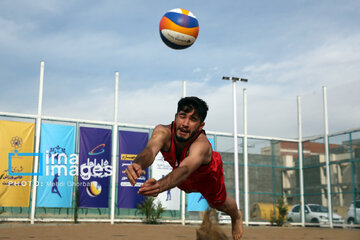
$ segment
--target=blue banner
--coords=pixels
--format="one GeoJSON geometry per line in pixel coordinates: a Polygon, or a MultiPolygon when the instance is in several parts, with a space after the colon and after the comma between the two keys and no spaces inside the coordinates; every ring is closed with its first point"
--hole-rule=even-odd
{"type": "Polygon", "coordinates": [[[188,200],[187,211],[205,211],[209,206],[206,200],[200,193],[196,192],[186,195],[188,196],[188,200]]]}
{"type": "Polygon", "coordinates": [[[136,185],[134,186],[131,185],[126,176],[125,171],[128,165],[132,164],[132,162],[135,158],[145,147],[148,141],[148,133],[135,132],[123,131],[119,131],[119,172],[118,185],[119,183],[118,192],[118,197],[117,208],[137,208],[137,205],[145,199],[142,195],[138,195],[137,192],[139,188],[148,178],[148,169],[145,170],[143,175],[138,179],[136,185]]]}
{"type": "Polygon", "coordinates": [[[111,139],[112,133],[110,129],[104,129],[81,127],[80,130],[80,145],[79,168],[79,185],[78,189],[79,193],[79,207],[98,208],[108,208],[109,202],[109,196],[110,178],[112,174],[111,155],[111,139]]]}
{"type": "MultiPolygon", "coordinates": [[[[202,195],[201,193],[191,193],[187,195],[188,197],[188,202],[187,211],[205,211],[209,206],[206,200],[202,195]]],[[[212,147],[213,152],[214,150],[214,144],[215,146],[214,139],[212,138],[208,138],[209,141],[212,147]]]]}
{"type": "Polygon", "coordinates": [[[215,151],[214,147],[215,145],[214,138],[208,138],[208,140],[210,143],[212,147],[212,150],[215,151]]]}
{"type": "Polygon", "coordinates": [[[37,207],[62,207],[69,208],[71,207],[73,188],[73,180],[74,176],[77,172],[76,166],[77,158],[74,153],[75,145],[75,127],[66,125],[48,124],[43,123],[41,126],[41,138],[40,151],[44,157],[43,161],[38,164],[42,164],[42,175],[39,176],[38,181],[36,204],[37,207]]]}

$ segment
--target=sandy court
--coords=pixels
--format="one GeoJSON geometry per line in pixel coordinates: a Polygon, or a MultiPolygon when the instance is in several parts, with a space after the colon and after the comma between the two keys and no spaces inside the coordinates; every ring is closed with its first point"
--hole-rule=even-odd
{"type": "MultiPolygon", "coordinates": [[[[36,239],[43,240],[53,239],[58,240],[85,239],[117,239],[122,240],[126,239],[131,240],[167,240],[171,239],[188,240],[192,240],[196,239],[196,230],[200,225],[192,225],[182,226],[178,224],[163,224],[157,225],[135,224],[130,224],[118,223],[114,225],[103,223],[84,223],[75,225],[73,224],[34,224],[36,225],[13,223],[2,223],[0,226],[0,240],[5,239],[36,239]]],[[[243,239],[289,240],[320,239],[328,240],[339,239],[360,239],[360,229],[340,229],[318,228],[282,227],[245,227],[245,233],[243,239]]],[[[229,225],[222,225],[222,227],[231,240],[231,229],[229,225]]]]}

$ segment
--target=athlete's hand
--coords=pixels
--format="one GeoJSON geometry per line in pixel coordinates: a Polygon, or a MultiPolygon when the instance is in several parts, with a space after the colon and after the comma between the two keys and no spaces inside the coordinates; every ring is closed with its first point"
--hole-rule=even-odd
{"type": "Polygon", "coordinates": [[[160,187],[160,183],[159,185],[158,181],[153,178],[150,178],[152,179],[148,179],[142,186],[141,184],[139,191],[138,189],[138,194],[146,196],[150,196],[157,197],[160,192],[161,192],[160,187]]]}
{"type": "Polygon", "coordinates": [[[126,168],[125,172],[129,181],[132,185],[133,186],[135,185],[138,178],[142,175],[143,171],[140,165],[136,163],[132,163],[131,165],[128,165],[127,170],[126,168]]]}

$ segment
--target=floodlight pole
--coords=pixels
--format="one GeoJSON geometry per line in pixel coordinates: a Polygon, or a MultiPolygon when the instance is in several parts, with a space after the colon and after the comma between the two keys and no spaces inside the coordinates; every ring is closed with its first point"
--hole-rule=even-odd
{"type": "Polygon", "coordinates": [[[239,193],[239,180],[238,151],[238,141],[237,137],[238,133],[237,128],[237,106],[236,102],[237,97],[236,90],[236,82],[238,81],[247,82],[248,80],[243,78],[233,77],[229,77],[223,76],[222,79],[225,80],[232,80],[233,84],[233,107],[234,135],[234,168],[235,188],[235,200],[238,208],[240,208],[239,193]]]}

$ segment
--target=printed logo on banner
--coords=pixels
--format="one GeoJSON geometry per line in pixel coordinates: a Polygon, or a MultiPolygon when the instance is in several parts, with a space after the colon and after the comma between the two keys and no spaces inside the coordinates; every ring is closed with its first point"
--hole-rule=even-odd
{"type": "MultiPolygon", "coordinates": [[[[169,189],[168,191],[167,189],[166,196],[166,201],[165,199],[166,202],[171,200],[171,190],[173,189],[169,189]]],[[[167,175],[162,175],[162,179],[163,178],[167,175]]]]}
{"type": "Polygon", "coordinates": [[[15,150],[19,150],[22,147],[23,141],[21,137],[15,136],[17,137],[12,137],[11,142],[10,140],[11,145],[15,150]]]}
{"type": "Polygon", "coordinates": [[[56,173],[53,180],[52,184],[52,188],[51,193],[53,193],[58,194],[60,198],[62,198],[61,194],[58,188],[59,177],[60,176],[56,173]]]}
{"type": "MultiPolygon", "coordinates": [[[[105,160],[101,159],[100,163],[98,163],[96,158],[95,157],[94,162],[90,162],[88,157],[86,164],[85,163],[81,165],[81,170],[82,168],[81,175],[82,179],[87,180],[88,180],[92,177],[97,177],[102,178],[106,177],[111,176],[112,172],[112,167],[108,161],[109,160],[105,160]]],[[[96,181],[91,181],[86,188],[87,195],[93,198],[96,197],[101,194],[102,188],[100,182],[96,181]]],[[[94,155],[98,155],[104,153],[105,151],[106,144],[99,144],[91,150],[88,154],[93,156],[94,155]]]]}
{"type": "Polygon", "coordinates": [[[56,174],[58,178],[60,174],[61,175],[65,175],[65,177],[68,173],[67,164],[67,160],[66,149],[57,145],[56,147],[52,147],[46,154],[46,171],[45,175],[48,176],[54,176],[54,180],[55,180],[55,176],[56,174]]]}
{"type": "Polygon", "coordinates": [[[64,175],[67,176],[68,172],[67,165],[67,161],[62,161],[61,158],[65,156],[66,157],[67,156],[65,147],[60,147],[58,144],[56,147],[52,147],[47,154],[47,160],[51,158],[51,163],[47,162],[46,171],[48,174],[49,170],[49,165],[51,165],[51,174],[49,175],[54,176],[54,177],[52,181],[51,194],[53,194],[57,195],[61,198],[62,198],[61,191],[60,193],[59,186],[59,179],[62,174],[62,170],[64,171],[64,175]]]}
{"type": "MultiPolygon", "coordinates": [[[[87,162],[80,165],[80,175],[83,180],[88,180],[92,177],[104,178],[108,177],[112,175],[112,167],[108,160],[102,158],[99,162],[95,157],[92,162],[89,158],[87,158],[87,162]]],[[[96,146],[89,152],[88,151],[88,155],[94,156],[95,155],[99,155],[105,152],[106,148],[106,144],[100,144],[96,146]]],[[[100,189],[100,192],[97,194],[89,195],[92,196],[96,196],[101,193],[101,187],[100,183],[93,183],[93,186],[88,186],[89,189],[100,189]]],[[[89,191],[91,192],[89,193],[94,192],[94,191],[89,191]]],[[[96,193],[99,190],[95,191],[96,193]]]]}
{"type": "Polygon", "coordinates": [[[95,181],[91,181],[89,185],[86,189],[87,193],[90,197],[98,197],[96,196],[100,195],[102,188],[99,182],[95,181]]]}
{"type": "Polygon", "coordinates": [[[134,161],[137,156],[137,154],[121,154],[121,160],[125,160],[134,161]]]}
{"type": "Polygon", "coordinates": [[[51,158],[52,158],[56,160],[59,160],[60,154],[65,154],[66,156],[66,149],[61,147],[58,144],[56,147],[50,148],[50,150],[48,154],[50,159],[51,158]]]}
{"type": "Polygon", "coordinates": [[[92,149],[88,154],[91,155],[97,155],[101,154],[105,152],[105,146],[107,145],[103,144],[99,144],[99,145],[92,149]]]}
{"type": "Polygon", "coordinates": [[[11,138],[10,143],[11,147],[13,148],[13,152],[8,153],[8,175],[11,176],[31,176],[38,175],[42,174],[42,169],[41,167],[39,173],[29,173],[23,172],[23,168],[22,166],[16,167],[12,167],[12,164],[13,160],[17,160],[21,161],[24,160],[20,157],[31,157],[38,156],[40,157],[39,161],[42,162],[43,156],[41,153],[22,153],[18,152],[21,150],[23,144],[23,140],[21,137],[15,136],[11,138]]]}

